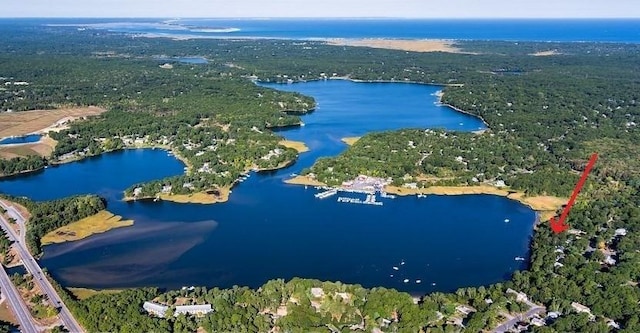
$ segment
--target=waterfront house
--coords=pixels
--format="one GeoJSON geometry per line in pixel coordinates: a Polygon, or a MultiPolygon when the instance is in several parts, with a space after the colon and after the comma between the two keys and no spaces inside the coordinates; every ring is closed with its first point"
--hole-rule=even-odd
{"type": "Polygon", "coordinates": [[[151,302],[145,301],[143,305],[143,309],[149,313],[161,318],[164,318],[168,309],[168,306],[163,305],[151,302]]]}
{"type": "Polygon", "coordinates": [[[179,316],[177,315],[183,314],[188,315],[186,314],[197,315],[204,315],[208,313],[213,311],[211,304],[204,304],[202,305],[188,305],[176,306],[174,314],[174,316],[179,316]]]}
{"type": "Polygon", "coordinates": [[[322,288],[311,288],[311,293],[315,298],[319,298],[324,296],[324,292],[322,288]]]}
{"type": "Polygon", "coordinates": [[[590,319],[591,320],[595,319],[595,317],[591,312],[590,308],[581,304],[576,302],[572,302],[571,305],[574,310],[579,313],[586,313],[589,315],[590,319]]]}

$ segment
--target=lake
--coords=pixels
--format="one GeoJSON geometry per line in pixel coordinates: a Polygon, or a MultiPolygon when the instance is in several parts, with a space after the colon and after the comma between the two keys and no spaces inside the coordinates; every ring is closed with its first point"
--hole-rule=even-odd
{"type": "Polygon", "coordinates": [[[65,286],[108,288],[155,286],[171,288],[194,285],[228,287],[235,285],[257,287],[270,279],[300,277],[360,284],[366,287],[383,286],[414,293],[455,290],[460,287],[484,285],[506,280],[514,270],[527,268],[525,262],[514,260],[518,256],[527,257],[536,213],[520,203],[498,196],[478,195],[383,198],[384,206],[339,204],[334,197],[321,200],[313,196],[318,190],[283,183],[284,179],[310,165],[319,157],[336,155],[346,149],[341,137],[362,135],[368,132],[410,127],[470,131],[485,128],[481,120],[436,104],[438,87],[404,83],[356,83],[339,79],[286,85],[262,85],[283,90],[300,92],[314,97],[318,104],[316,111],[303,117],[305,126],[279,132],[288,139],[303,141],[311,148],[289,168],[270,173],[256,174],[234,188],[229,201],[223,204],[204,205],[163,202],[121,202],[122,190],[136,182],[183,173],[183,164],[160,149],[126,150],[46,169],[42,172],[0,181],[0,191],[15,195],[25,195],[37,200],[45,200],[83,193],[96,193],[107,198],[108,210],[136,221],[134,226],[115,230],[75,242],[46,246],[41,263],[65,286]]]}
{"type": "Polygon", "coordinates": [[[21,136],[7,137],[0,140],[0,145],[16,144],[33,143],[38,142],[42,136],[43,135],[37,134],[29,134],[31,135],[21,136]]]}

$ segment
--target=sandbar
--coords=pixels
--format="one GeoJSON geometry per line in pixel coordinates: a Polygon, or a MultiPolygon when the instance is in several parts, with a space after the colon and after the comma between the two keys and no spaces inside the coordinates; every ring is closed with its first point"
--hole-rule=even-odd
{"type": "Polygon", "coordinates": [[[326,184],[306,176],[299,175],[292,178],[285,180],[284,182],[288,184],[300,185],[317,186],[326,186],[326,184]]]}
{"type": "Polygon", "coordinates": [[[287,140],[283,140],[279,142],[279,144],[288,148],[292,148],[296,150],[299,153],[303,153],[309,151],[309,149],[304,142],[299,141],[287,140]]]}
{"type": "Polygon", "coordinates": [[[351,146],[357,142],[361,137],[344,137],[346,138],[342,138],[341,141],[350,146],[351,146]]]}
{"type": "Polygon", "coordinates": [[[529,54],[529,55],[534,56],[548,56],[559,55],[563,54],[561,53],[556,50],[549,50],[545,51],[541,51],[529,54]]]}
{"type": "Polygon", "coordinates": [[[134,220],[123,220],[121,216],[115,215],[113,213],[103,210],[94,215],[85,218],[54,230],[48,233],[42,237],[41,242],[44,245],[79,240],[95,234],[102,233],[112,229],[134,225],[134,220]]]}
{"type": "Polygon", "coordinates": [[[416,52],[436,52],[459,53],[464,53],[461,49],[455,46],[456,45],[455,41],[451,40],[425,39],[390,39],[374,38],[356,39],[334,38],[332,39],[326,39],[326,43],[330,45],[364,47],[400,50],[416,52]]]}

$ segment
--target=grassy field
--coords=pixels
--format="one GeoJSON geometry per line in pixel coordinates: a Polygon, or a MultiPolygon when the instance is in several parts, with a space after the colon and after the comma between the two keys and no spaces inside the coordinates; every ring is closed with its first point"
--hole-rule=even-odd
{"type": "Polygon", "coordinates": [[[85,288],[68,288],[68,289],[77,299],[81,300],[86,299],[92,296],[100,294],[112,294],[121,292],[122,290],[113,289],[97,290],[85,288]]]}
{"type": "Polygon", "coordinates": [[[278,143],[288,148],[292,148],[301,153],[309,151],[309,149],[304,142],[295,141],[289,140],[283,140],[278,143]]]}
{"type": "Polygon", "coordinates": [[[111,229],[133,225],[134,221],[132,220],[122,220],[122,217],[113,214],[105,210],[98,213],[52,231],[45,235],[41,240],[42,244],[44,245],[82,239],[94,234],[106,232],[111,229]]]}
{"type": "Polygon", "coordinates": [[[11,136],[20,136],[35,132],[42,131],[48,128],[52,130],[57,130],[54,126],[57,122],[63,119],[73,119],[81,117],[97,115],[107,111],[97,107],[84,107],[82,108],[73,108],[50,110],[39,110],[19,112],[4,113],[0,114],[0,138],[11,136]]]}

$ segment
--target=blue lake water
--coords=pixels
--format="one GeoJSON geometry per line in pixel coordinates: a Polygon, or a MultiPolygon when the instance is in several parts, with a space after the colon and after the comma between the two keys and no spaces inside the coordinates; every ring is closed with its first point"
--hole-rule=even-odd
{"type": "Polygon", "coordinates": [[[135,182],[182,173],[183,165],[162,150],[128,150],[47,169],[39,173],[0,181],[0,191],[42,200],[83,193],[97,193],[107,198],[109,211],[136,220],[134,227],[118,229],[75,242],[47,246],[41,262],[63,285],[102,288],[145,286],[177,287],[188,285],[229,287],[233,285],[259,286],[269,279],[301,277],[361,284],[366,287],[383,286],[416,293],[454,290],[459,287],[485,285],[507,279],[513,270],[527,268],[525,263],[513,260],[517,255],[526,257],[536,213],[519,203],[500,197],[484,195],[409,197],[382,199],[384,206],[339,204],[334,196],[323,200],[314,198],[315,189],[282,183],[290,174],[312,164],[318,157],[338,154],[346,148],[339,138],[361,135],[367,132],[409,127],[434,128],[469,131],[485,127],[478,119],[435,104],[437,87],[415,84],[365,83],[331,80],[287,85],[269,85],[279,89],[296,91],[315,97],[318,103],[317,111],[303,117],[305,126],[280,132],[287,138],[306,142],[312,151],[301,154],[297,163],[286,169],[264,174],[252,174],[249,179],[235,187],[228,203],[211,205],[181,204],[166,202],[121,202],[122,190],[135,182]]]}
{"type": "Polygon", "coordinates": [[[181,63],[190,64],[207,64],[208,60],[206,58],[202,57],[178,57],[174,58],[162,57],[156,57],[155,59],[162,61],[176,61],[181,63]]]}
{"type": "Polygon", "coordinates": [[[14,144],[18,144],[31,143],[38,142],[42,136],[38,134],[33,134],[29,135],[16,137],[8,137],[1,140],[0,141],[0,145],[14,144]]]}

